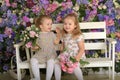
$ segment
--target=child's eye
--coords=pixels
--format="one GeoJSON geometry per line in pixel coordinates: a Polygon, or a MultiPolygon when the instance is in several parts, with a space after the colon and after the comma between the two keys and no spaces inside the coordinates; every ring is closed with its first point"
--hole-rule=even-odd
{"type": "Polygon", "coordinates": [[[68,24],[71,25],[71,23],[68,24]]]}

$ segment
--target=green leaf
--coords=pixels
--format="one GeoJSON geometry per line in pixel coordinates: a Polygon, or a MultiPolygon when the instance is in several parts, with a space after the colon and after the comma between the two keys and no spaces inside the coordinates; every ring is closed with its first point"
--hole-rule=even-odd
{"type": "Polygon", "coordinates": [[[65,0],[56,0],[60,3],[61,3],[65,0]]]}
{"type": "Polygon", "coordinates": [[[76,0],[71,0],[73,4],[74,7],[76,3],[76,0]]]}
{"type": "Polygon", "coordinates": [[[70,57],[70,60],[73,62],[77,62],[75,58],[74,57],[70,57]]]}
{"type": "Polygon", "coordinates": [[[111,38],[115,38],[115,33],[112,33],[110,34],[111,38]]]}
{"type": "Polygon", "coordinates": [[[83,66],[88,64],[90,63],[81,59],[80,60],[80,64],[83,66]]]}

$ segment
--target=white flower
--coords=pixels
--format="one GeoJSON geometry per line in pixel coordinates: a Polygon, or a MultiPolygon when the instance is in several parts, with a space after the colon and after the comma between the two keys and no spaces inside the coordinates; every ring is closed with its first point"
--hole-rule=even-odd
{"type": "Polygon", "coordinates": [[[79,9],[79,5],[78,4],[74,4],[76,5],[72,8],[76,11],[80,10],[79,9]]]}
{"type": "Polygon", "coordinates": [[[107,8],[106,5],[103,5],[103,9],[106,9],[107,8]]]}
{"type": "Polygon", "coordinates": [[[120,5],[115,1],[117,0],[113,0],[113,2],[115,6],[115,8],[116,8],[120,7],[120,5]]]}
{"type": "Polygon", "coordinates": [[[26,30],[29,31],[31,30],[31,27],[27,27],[26,30]]]}
{"type": "Polygon", "coordinates": [[[37,31],[40,29],[36,28],[36,32],[37,31]]]}
{"type": "Polygon", "coordinates": [[[30,39],[28,36],[27,39],[30,39]]]}
{"type": "Polygon", "coordinates": [[[33,18],[30,18],[30,22],[33,23],[33,18]]]}

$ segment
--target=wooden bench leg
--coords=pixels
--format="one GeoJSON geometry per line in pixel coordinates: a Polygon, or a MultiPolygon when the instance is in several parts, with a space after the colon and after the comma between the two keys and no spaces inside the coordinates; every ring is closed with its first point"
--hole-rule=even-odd
{"type": "Polygon", "coordinates": [[[22,80],[21,70],[18,68],[17,71],[17,76],[18,80],[22,80]]]}

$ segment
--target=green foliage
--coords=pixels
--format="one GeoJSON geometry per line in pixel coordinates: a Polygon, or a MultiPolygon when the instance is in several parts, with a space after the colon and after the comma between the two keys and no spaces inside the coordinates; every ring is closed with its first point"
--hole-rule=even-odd
{"type": "MultiPolygon", "coordinates": [[[[85,61],[82,59],[81,58],[79,63],[82,65],[80,66],[83,66],[89,64],[89,62],[85,61]]],[[[70,57],[70,60],[73,62],[77,62],[75,58],[74,57],[70,57]]]]}
{"type": "Polygon", "coordinates": [[[74,6],[75,6],[76,2],[76,0],[71,0],[74,6]]]}
{"type": "Polygon", "coordinates": [[[115,70],[117,73],[120,72],[120,61],[116,61],[115,64],[115,70]]]}
{"type": "Polygon", "coordinates": [[[61,3],[65,0],[56,0],[60,3],[61,3]]]}

